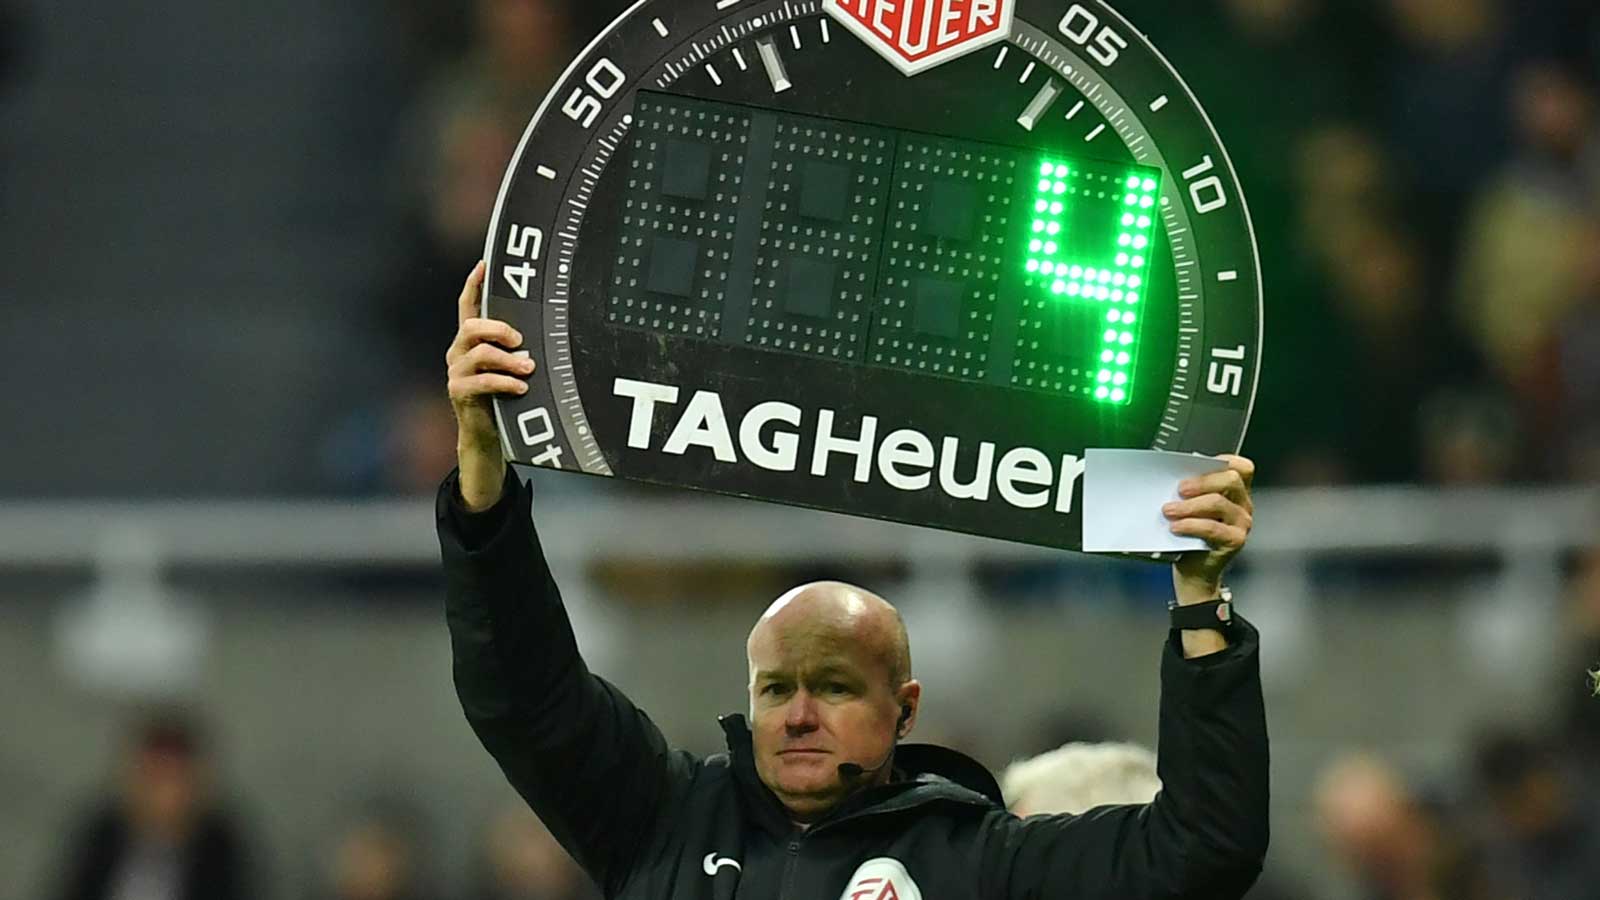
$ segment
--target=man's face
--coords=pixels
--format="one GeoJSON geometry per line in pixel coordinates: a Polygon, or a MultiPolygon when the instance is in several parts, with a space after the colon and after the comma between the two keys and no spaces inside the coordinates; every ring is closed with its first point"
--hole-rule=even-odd
{"type": "Polygon", "coordinates": [[[136,828],[145,836],[174,843],[182,840],[199,814],[204,797],[204,786],[199,762],[187,753],[145,748],[137,753],[128,772],[126,794],[129,814],[136,828]]]}
{"type": "Polygon", "coordinates": [[[886,759],[893,745],[902,702],[916,702],[915,681],[893,690],[889,664],[869,616],[852,616],[847,606],[841,609],[811,609],[793,616],[781,611],[759,624],[749,643],[751,720],[756,766],[762,782],[775,793],[796,821],[807,822],[822,816],[859,784],[886,781],[887,771],[871,771],[886,759]],[[838,769],[841,763],[853,763],[868,771],[857,779],[842,779],[838,769]]]}

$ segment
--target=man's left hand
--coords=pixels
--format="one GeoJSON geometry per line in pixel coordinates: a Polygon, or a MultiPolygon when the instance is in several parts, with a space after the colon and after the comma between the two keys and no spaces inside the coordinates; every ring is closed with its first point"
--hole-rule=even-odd
{"type": "Polygon", "coordinates": [[[1256,467],[1251,460],[1237,455],[1219,456],[1229,465],[1226,470],[1182,481],[1179,486],[1180,500],[1163,506],[1163,512],[1171,522],[1170,530],[1175,534],[1201,538],[1208,544],[1209,550],[1184,553],[1174,567],[1174,582],[1179,603],[1185,605],[1210,601],[1218,595],[1224,570],[1245,545],[1252,527],[1253,507],[1249,493],[1256,467]]]}

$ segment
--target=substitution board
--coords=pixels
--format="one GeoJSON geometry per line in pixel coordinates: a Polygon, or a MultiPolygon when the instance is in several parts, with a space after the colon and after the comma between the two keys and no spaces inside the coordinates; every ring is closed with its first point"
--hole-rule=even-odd
{"type": "Polygon", "coordinates": [[[1053,0],[641,0],[609,26],[569,67],[533,119],[508,170],[488,236],[485,312],[519,327],[538,366],[527,395],[496,401],[505,453],[515,462],[700,489],[1061,547],[1081,545],[1076,488],[1086,447],[1122,447],[1222,453],[1240,448],[1255,390],[1261,346],[1261,282],[1251,223],[1228,157],[1195,96],[1150,43],[1106,3],[1053,0]]]}

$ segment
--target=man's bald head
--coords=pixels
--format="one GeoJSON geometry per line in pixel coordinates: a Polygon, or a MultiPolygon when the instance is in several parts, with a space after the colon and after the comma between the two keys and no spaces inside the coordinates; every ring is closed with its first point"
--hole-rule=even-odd
{"type": "Polygon", "coordinates": [[[910,732],[917,718],[921,686],[913,678],[906,629],[895,607],[868,590],[841,582],[816,582],[795,588],[777,599],[754,626],[747,641],[752,742],[757,773],[799,824],[817,820],[852,791],[890,780],[895,742],[910,732]]]}
{"type": "Polygon", "coordinates": [[[819,581],[797,586],[776,599],[766,610],[752,629],[747,640],[747,654],[753,675],[757,647],[775,644],[788,650],[820,655],[832,652],[842,645],[854,646],[882,664],[890,689],[897,689],[912,678],[908,634],[898,610],[880,596],[864,588],[839,581],[819,581]]]}

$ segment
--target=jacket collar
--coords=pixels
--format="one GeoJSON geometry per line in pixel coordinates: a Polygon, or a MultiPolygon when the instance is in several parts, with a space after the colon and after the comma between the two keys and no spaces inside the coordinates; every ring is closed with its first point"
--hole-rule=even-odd
{"type": "MultiPolygon", "coordinates": [[[[896,749],[890,783],[861,790],[848,797],[813,829],[856,817],[894,812],[940,802],[985,809],[1004,806],[1000,788],[991,773],[975,760],[954,750],[928,744],[901,744],[896,749]]],[[[755,765],[752,736],[744,716],[735,714],[720,717],[732,768],[748,810],[763,827],[783,835],[794,829],[780,801],[760,780],[755,765]]]]}

